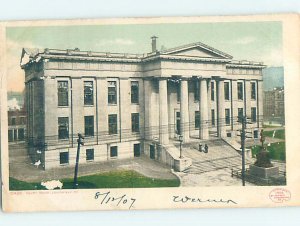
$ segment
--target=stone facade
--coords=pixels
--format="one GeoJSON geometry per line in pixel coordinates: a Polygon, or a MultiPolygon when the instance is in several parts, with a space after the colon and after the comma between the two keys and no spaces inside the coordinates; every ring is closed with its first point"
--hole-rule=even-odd
{"type": "Polygon", "coordinates": [[[35,153],[37,149],[41,150],[41,159],[45,169],[67,165],[75,164],[78,132],[85,135],[85,144],[81,149],[80,162],[99,161],[106,161],[112,159],[132,158],[141,154],[145,154],[152,158],[169,160],[168,153],[173,139],[177,139],[180,133],[183,137],[183,142],[187,142],[192,138],[209,139],[214,136],[219,137],[235,137],[237,130],[241,128],[238,122],[238,115],[246,115],[252,118],[253,124],[249,125],[249,130],[254,131],[262,126],[262,70],[265,66],[261,63],[245,61],[234,61],[231,56],[201,43],[195,43],[158,52],[155,48],[156,37],[152,39],[153,52],[146,54],[105,53],[75,50],[35,49],[23,49],[21,65],[25,72],[26,94],[26,103],[28,115],[27,134],[31,154],[35,153]],[[59,106],[59,90],[63,83],[67,102],[66,106],[59,106]],[[89,83],[92,88],[92,93],[85,92],[85,82],[89,83]],[[93,100],[91,104],[85,104],[85,99],[87,95],[93,100]],[[59,120],[64,121],[64,125],[59,125],[59,120]],[[164,157],[159,153],[166,153],[164,157]],[[88,119],[84,116],[93,116],[88,119]]]}

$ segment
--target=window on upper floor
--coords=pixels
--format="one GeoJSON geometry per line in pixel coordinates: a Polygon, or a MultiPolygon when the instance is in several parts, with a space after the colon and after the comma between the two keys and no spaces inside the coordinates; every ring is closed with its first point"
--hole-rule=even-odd
{"type": "Polygon", "coordinates": [[[215,83],[213,82],[211,82],[211,100],[214,101],[215,99],[215,83]]]}
{"type": "Polygon", "coordinates": [[[132,81],[131,84],[131,103],[138,104],[139,102],[139,82],[137,81],[132,81]]]}
{"type": "Polygon", "coordinates": [[[177,102],[180,102],[181,98],[181,83],[180,82],[176,82],[175,84],[176,86],[177,100],[177,102]]]}
{"type": "Polygon", "coordinates": [[[84,81],[84,105],[93,105],[93,81],[84,81]]]}
{"type": "Polygon", "coordinates": [[[251,98],[252,100],[256,100],[256,83],[255,82],[251,82],[251,98]]]}
{"type": "Polygon", "coordinates": [[[213,128],[215,125],[215,110],[213,109],[211,109],[211,124],[213,128]]]}
{"type": "Polygon", "coordinates": [[[200,127],[200,115],[199,111],[195,111],[195,129],[199,129],[200,127]]]}
{"type": "Polygon", "coordinates": [[[16,125],[16,117],[11,117],[11,125],[16,125]]]}
{"type": "Polygon", "coordinates": [[[194,101],[199,101],[200,95],[199,81],[196,80],[194,83],[194,101]]]}
{"type": "Polygon", "coordinates": [[[230,109],[225,109],[225,121],[226,125],[230,125],[230,109]]]}
{"type": "Polygon", "coordinates": [[[20,124],[24,125],[25,123],[26,125],[26,117],[25,116],[21,116],[20,119],[20,124]]]}
{"type": "Polygon", "coordinates": [[[94,136],[94,116],[86,116],[84,117],[85,127],[85,136],[94,136]]]}
{"type": "Polygon", "coordinates": [[[58,117],[58,139],[68,139],[69,137],[69,118],[67,117],[58,117]]]}
{"type": "Polygon", "coordinates": [[[256,122],[257,120],[256,107],[251,107],[251,120],[252,122],[256,122]]]}
{"type": "Polygon", "coordinates": [[[58,91],[57,89],[58,95],[58,106],[68,106],[68,96],[69,90],[68,85],[68,81],[58,81],[58,91]]]}
{"type": "Polygon", "coordinates": [[[108,116],[108,122],[109,130],[109,134],[116,134],[118,133],[117,122],[117,114],[111,114],[109,115],[108,116]]]}
{"type": "Polygon", "coordinates": [[[224,92],[225,100],[230,100],[230,91],[229,82],[224,82],[224,92]]]}
{"type": "Polygon", "coordinates": [[[238,100],[243,100],[243,95],[244,97],[243,93],[244,94],[243,82],[237,82],[237,88],[238,96],[238,100]]]}
{"type": "Polygon", "coordinates": [[[238,122],[242,122],[242,118],[244,117],[244,112],[243,108],[238,108],[238,122]]]}
{"type": "Polygon", "coordinates": [[[108,104],[117,104],[117,86],[116,81],[108,81],[108,104]]]}
{"type": "Polygon", "coordinates": [[[132,113],[131,115],[132,131],[133,132],[139,132],[139,113],[132,113]]]}

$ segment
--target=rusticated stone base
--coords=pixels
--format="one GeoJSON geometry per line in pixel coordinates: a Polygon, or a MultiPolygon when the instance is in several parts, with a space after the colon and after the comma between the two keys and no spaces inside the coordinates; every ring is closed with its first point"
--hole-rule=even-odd
{"type": "Polygon", "coordinates": [[[256,176],[259,177],[266,179],[270,178],[271,177],[278,176],[279,174],[279,167],[277,166],[275,166],[267,168],[259,167],[254,165],[250,165],[250,175],[256,176]]]}

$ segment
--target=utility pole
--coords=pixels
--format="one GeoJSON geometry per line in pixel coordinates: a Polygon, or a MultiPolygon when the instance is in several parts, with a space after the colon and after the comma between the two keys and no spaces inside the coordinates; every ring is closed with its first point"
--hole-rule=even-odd
{"type": "Polygon", "coordinates": [[[246,123],[246,118],[244,115],[242,118],[242,126],[241,137],[241,141],[242,157],[242,185],[245,186],[245,141],[246,137],[245,133],[246,123]]]}
{"type": "Polygon", "coordinates": [[[84,145],[83,139],[85,138],[79,133],[78,132],[78,137],[77,141],[78,145],[77,148],[76,163],[75,168],[74,179],[73,188],[76,189],[78,188],[78,183],[77,179],[78,175],[78,166],[79,162],[80,150],[80,146],[83,145],[84,145]]]}
{"type": "Polygon", "coordinates": [[[241,144],[242,160],[242,186],[245,186],[245,142],[246,138],[250,138],[251,137],[247,137],[246,134],[247,133],[246,131],[247,117],[245,116],[240,116],[242,117],[238,117],[240,122],[242,123],[242,128],[240,132],[240,135],[237,135],[241,137],[241,144]]]}

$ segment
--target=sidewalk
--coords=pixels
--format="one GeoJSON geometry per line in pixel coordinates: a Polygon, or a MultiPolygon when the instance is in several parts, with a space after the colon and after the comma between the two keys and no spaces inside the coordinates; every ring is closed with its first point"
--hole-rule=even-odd
{"type": "MultiPolygon", "coordinates": [[[[80,164],[79,162],[79,171],[78,176],[83,176],[112,171],[115,170],[133,170],[147,177],[159,179],[174,179],[178,178],[171,172],[171,168],[158,162],[150,159],[144,156],[132,159],[118,160],[114,160],[102,162],[95,162],[80,164]]],[[[25,149],[18,148],[17,151],[13,149],[9,150],[9,176],[14,178],[20,180],[28,182],[37,182],[57,179],[68,178],[72,178],[74,175],[74,166],[67,166],[61,167],[54,169],[50,169],[46,171],[33,165],[27,156],[25,149]]]]}

